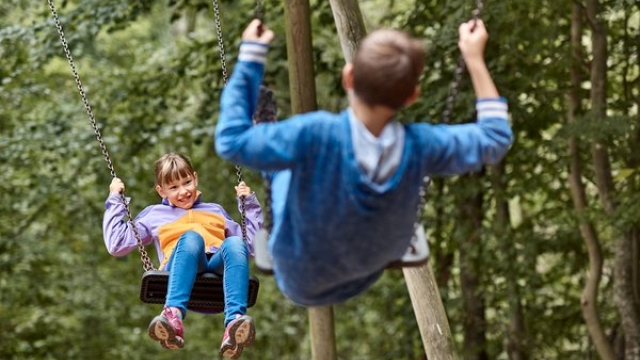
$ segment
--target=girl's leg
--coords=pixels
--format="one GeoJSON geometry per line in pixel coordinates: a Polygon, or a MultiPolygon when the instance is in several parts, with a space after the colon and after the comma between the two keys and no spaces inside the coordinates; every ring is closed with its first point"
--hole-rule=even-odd
{"type": "Polygon", "coordinates": [[[186,315],[186,307],[197,273],[203,271],[206,267],[206,258],[203,239],[198,233],[190,231],[183,234],[179,239],[166,267],[169,271],[167,295],[164,308],[161,314],[152,320],[148,329],[149,336],[160,343],[162,347],[169,349],[178,349],[184,347],[184,329],[182,320],[186,315]]]}
{"type": "Polygon", "coordinates": [[[223,275],[223,283],[225,298],[225,326],[235,319],[237,315],[242,315],[246,314],[249,282],[249,270],[248,249],[243,239],[237,236],[233,236],[225,239],[218,252],[213,255],[208,263],[207,270],[215,272],[223,275]]]}
{"type": "Polygon", "coordinates": [[[245,315],[247,306],[249,275],[248,250],[243,238],[234,236],[225,239],[219,251],[209,260],[208,270],[223,274],[223,283],[225,295],[225,331],[219,352],[226,358],[237,359],[242,353],[245,347],[250,346],[255,338],[255,328],[253,320],[250,316],[245,315]]]}
{"type": "Polygon", "coordinates": [[[204,245],[204,241],[201,235],[194,231],[187,231],[179,239],[175,248],[166,266],[169,272],[168,286],[165,306],[177,308],[186,316],[186,305],[189,299],[197,274],[205,271],[207,262],[204,245]]]}

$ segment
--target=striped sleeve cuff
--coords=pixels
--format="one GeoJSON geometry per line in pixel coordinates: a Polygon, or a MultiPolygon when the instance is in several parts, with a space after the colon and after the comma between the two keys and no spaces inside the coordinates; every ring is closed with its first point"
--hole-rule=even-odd
{"type": "Polygon", "coordinates": [[[508,119],[508,106],[506,98],[502,97],[498,98],[484,98],[476,100],[476,105],[477,115],[478,119],[495,118],[508,119]]]}
{"type": "Polygon", "coordinates": [[[265,64],[267,53],[269,47],[267,44],[255,42],[242,42],[240,46],[239,57],[239,61],[254,62],[265,64]]]}

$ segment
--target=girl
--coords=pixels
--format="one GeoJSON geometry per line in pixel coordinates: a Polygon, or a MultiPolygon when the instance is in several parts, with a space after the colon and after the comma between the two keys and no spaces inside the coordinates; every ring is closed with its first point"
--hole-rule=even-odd
{"type": "MultiPolygon", "coordinates": [[[[248,293],[249,269],[248,257],[253,254],[253,236],[261,226],[263,219],[260,205],[255,195],[244,182],[235,187],[239,202],[244,196],[246,217],[247,239],[243,239],[241,228],[219,204],[201,202],[201,192],[197,190],[198,178],[189,160],[182,154],[167,153],[155,162],[156,190],[162,199],[161,203],[146,207],[138,216],[134,222],[143,245],[155,244],[160,262],[160,268],[169,271],[168,289],[163,311],[151,321],[148,331],[150,337],[168,349],[178,349],[184,347],[184,330],[182,321],[186,316],[186,305],[198,273],[209,272],[224,274],[223,281],[225,300],[225,331],[220,351],[225,357],[236,359],[255,337],[255,327],[252,318],[246,314],[248,293]]],[[[119,178],[113,178],[103,220],[103,236],[108,252],[114,256],[124,256],[139,246],[129,222],[123,220],[126,216],[126,209],[121,199],[125,186],[119,178]]]]}

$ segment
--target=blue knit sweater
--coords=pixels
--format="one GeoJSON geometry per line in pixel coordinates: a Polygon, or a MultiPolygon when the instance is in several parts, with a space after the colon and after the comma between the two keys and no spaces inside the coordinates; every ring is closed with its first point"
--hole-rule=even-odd
{"type": "Polygon", "coordinates": [[[405,126],[405,140],[401,161],[394,175],[380,185],[369,179],[359,167],[354,154],[347,110],[337,114],[321,111],[298,115],[277,123],[252,125],[252,117],[260,84],[263,76],[266,47],[245,43],[241,47],[240,58],[222,94],[220,118],[215,131],[215,149],[222,158],[252,169],[275,173],[272,188],[274,224],[269,242],[276,282],[282,292],[294,302],[307,306],[334,304],[360,294],[378,279],[387,264],[401,257],[409,245],[413,233],[420,189],[424,176],[459,174],[478,170],[485,164],[498,163],[507,152],[512,141],[512,132],[507,120],[506,99],[478,100],[479,119],[477,123],[457,125],[433,125],[422,123],[405,126]]]}

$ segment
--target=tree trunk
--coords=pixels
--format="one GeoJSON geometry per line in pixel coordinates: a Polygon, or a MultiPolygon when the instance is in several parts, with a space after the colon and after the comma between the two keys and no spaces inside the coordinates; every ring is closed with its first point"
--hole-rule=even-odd
{"type": "Polygon", "coordinates": [[[317,106],[312,43],[312,38],[310,20],[310,5],[308,0],[287,0],[285,6],[286,32],[288,65],[291,99],[291,108],[293,113],[302,113],[316,110],[317,106]]]}
{"type": "MultiPolygon", "coordinates": [[[[580,158],[578,140],[576,136],[569,137],[568,152],[570,166],[569,173],[569,185],[575,212],[578,219],[580,232],[587,248],[589,259],[589,269],[581,299],[581,308],[586,325],[597,352],[602,360],[615,360],[615,354],[601,324],[597,308],[598,300],[598,290],[602,274],[603,260],[600,242],[594,226],[586,217],[586,212],[588,207],[585,189],[582,179],[582,166],[580,158]]],[[[582,9],[580,4],[574,3],[572,8],[571,31],[571,41],[573,62],[570,73],[571,90],[568,96],[568,110],[567,119],[569,123],[575,122],[580,110],[581,97],[579,91],[583,78],[580,68],[583,58],[581,39],[583,34],[582,17],[582,9]]]]}
{"type": "MultiPolygon", "coordinates": [[[[640,43],[640,33],[633,37],[630,33],[630,23],[636,14],[634,10],[638,5],[629,4],[625,6],[625,18],[624,53],[627,60],[624,67],[623,75],[624,97],[625,102],[640,107],[640,94],[636,95],[633,94],[633,86],[638,87],[638,83],[632,70],[636,65],[632,52],[636,49],[635,59],[640,58],[640,49],[636,44],[640,43]]],[[[636,224],[631,227],[630,235],[632,246],[631,252],[633,297],[637,303],[640,302],[640,227],[636,224]]],[[[633,150],[640,142],[640,114],[635,114],[635,126],[628,140],[628,147],[633,150]]],[[[629,197],[635,196],[638,190],[640,175],[640,171],[637,171],[628,178],[627,192],[629,197]]],[[[627,169],[640,169],[640,154],[632,151],[625,163],[627,169]]]]}
{"type": "MultiPolygon", "coordinates": [[[[446,314],[432,270],[429,264],[417,269],[402,269],[408,287],[425,350],[429,360],[452,360],[457,358],[446,314]]],[[[357,0],[329,0],[332,9],[344,57],[347,62],[351,60],[359,42],[366,34],[363,18],[357,0]]]]}
{"type": "Polygon", "coordinates": [[[453,249],[445,245],[446,240],[444,235],[446,231],[446,223],[445,218],[448,218],[448,214],[445,210],[445,201],[443,200],[444,188],[444,181],[441,179],[433,179],[428,194],[428,198],[435,209],[435,215],[430,224],[433,231],[433,236],[430,257],[435,260],[435,267],[434,271],[437,285],[446,287],[452,277],[452,270],[455,260],[455,254],[453,249]]]}
{"type": "Polygon", "coordinates": [[[507,331],[506,350],[510,360],[529,360],[528,338],[526,330],[521,298],[518,283],[517,255],[512,239],[511,223],[511,219],[504,181],[505,165],[504,161],[492,167],[491,172],[492,186],[495,192],[496,206],[495,233],[499,234],[501,247],[504,258],[515,260],[506,264],[504,273],[506,277],[510,318],[509,326],[507,331]]]}
{"type": "Polygon", "coordinates": [[[464,360],[488,360],[487,348],[485,308],[484,297],[481,290],[481,277],[482,271],[479,265],[482,251],[481,241],[483,195],[480,189],[474,190],[477,186],[481,176],[477,174],[460,177],[461,189],[466,189],[467,193],[463,195],[459,207],[461,211],[458,227],[460,231],[459,236],[462,240],[459,248],[460,264],[460,281],[463,303],[463,326],[464,340],[463,355],[464,360]]]}
{"type": "Polygon", "coordinates": [[[428,360],[457,360],[455,346],[444,307],[440,295],[430,262],[420,267],[415,268],[403,268],[403,273],[406,279],[421,279],[421,281],[406,282],[412,302],[416,319],[418,324],[425,352],[428,360]]]}
{"type": "Polygon", "coordinates": [[[351,62],[356,49],[361,39],[365,36],[367,32],[362,14],[359,6],[357,0],[330,0],[330,3],[335,21],[338,34],[343,54],[345,58],[346,62],[351,62]]]}
{"type": "Polygon", "coordinates": [[[337,359],[335,340],[334,318],[333,307],[329,306],[322,307],[312,307],[308,308],[308,314],[310,321],[310,334],[312,343],[311,345],[312,359],[317,360],[333,360],[337,359]]]}
{"type": "MultiPolygon", "coordinates": [[[[287,0],[285,6],[286,32],[287,48],[289,63],[291,105],[292,113],[302,113],[315,110],[317,106],[312,46],[312,41],[310,21],[310,5],[308,0],[287,0]]],[[[309,308],[308,312],[311,340],[312,360],[337,360],[335,340],[333,308],[329,307],[317,307],[309,308]]]]}
{"type": "MultiPolygon", "coordinates": [[[[625,337],[625,360],[640,360],[640,316],[638,312],[638,305],[633,295],[633,283],[632,274],[633,266],[631,253],[633,249],[631,234],[627,228],[619,233],[615,242],[614,287],[614,299],[620,316],[625,337]]],[[[607,45],[607,31],[605,25],[601,20],[600,0],[587,0],[586,5],[586,12],[591,28],[592,49],[591,76],[591,95],[592,119],[606,121],[607,95],[606,91],[608,50],[607,45]]],[[[598,190],[599,195],[605,210],[611,220],[615,217],[615,204],[613,200],[614,188],[607,146],[602,142],[596,141],[592,147],[592,155],[598,190]]]]}

